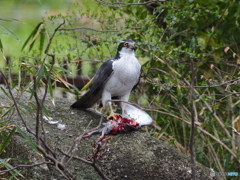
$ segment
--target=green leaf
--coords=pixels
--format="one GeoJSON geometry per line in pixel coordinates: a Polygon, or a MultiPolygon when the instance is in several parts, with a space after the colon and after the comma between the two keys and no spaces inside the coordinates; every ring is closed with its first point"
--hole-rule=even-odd
{"type": "Polygon", "coordinates": [[[5,95],[7,97],[9,98],[7,99],[11,99],[9,95],[3,87],[0,87],[0,88],[5,95]]]}
{"type": "Polygon", "coordinates": [[[39,47],[40,53],[42,53],[44,48],[45,37],[46,33],[46,29],[44,28],[42,28],[40,35],[40,46],[39,47]]]}
{"type": "Polygon", "coordinates": [[[28,45],[29,47],[29,51],[31,50],[34,44],[37,37],[42,30],[43,28],[44,30],[44,25],[41,21],[34,29],[27,39],[24,43],[23,46],[21,50],[22,52],[28,45]]]}
{"type": "Polygon", "coordinates": [[[36,114],[36,110],[33,109],[28,106],[25,105],[19,102],[18,104],[27,110],[32,112],[32,113],[36,114]]]}
{"type": "Polygon", "coordinates": [[[162,128],[159,133],[160,134],[164,133],[170,124],[170,122],[166,122],[162,127],[162,128]]]}
{"type": "MultiPolygon", "coordinates": [[[[70,73],[72,71],[58,66],[54,66],[54,68],[58,69],[67,73],[70,73]]],[[[49,67],[50,67],[50,66],[49,65],[49,67]]]]}
{"type": "Polygon", "coordinates": [[[29,143],[31,147],[39,153],[41,152],[37,149],[37,148],[35,143],[30,139],[30,137],[17,126],[16,127],[17,131],[21,134],[24,139],[29,143]]]}
{"type": "Polygon", "coordinates": [[[22,22],[18,20],[19,19],[9,18],[10,19],[3,18],[5,19],[1,18],[0,19],[2,21],[9,22],[12,21],[22,22]]]}
{"type": "Polygon", "coordinates": [[[94,78],[94,77],[79,91],[82,92],[88,89],[92,83],[94,78]]]}
{"type": "Polygon", "coordinates": [[[19,161],[26,162],[30,162],[29,159],[23,158],[8,158],[11,160],[19,161]]]}
{"type": "Polygon", "coordinates": [[[9,143],[12,138],[12,137],[14,134],[16,130],[16,126],[14,126],[9,135],[7,135],[9,136],[5,138],[3,143],[0,147],[0,155],[2,153],[9,143]]]}
{"type": "Polygon", "coordinates": [[[36,81],[36,86],[38,86],[40,82],[41,79],[45,77],[45,76],[48,72],[46,68],[44,61],[42,65],[41,65],[39,70],[38,71],[36,81]]]}
{"type": "Polygon", "coordinates": [[[79,91],[77,87],[73,85],[71,86],[70,86],[72,89],[64,88],[62,88],[58,87],[59,90],[69,93],[77,95],[79,94],[79,91]],[[74,89],[75,90],[71,90],[73,89],[74,89]]]}
{"type": "Polygon", "coordinates": [[[45,115],[49,117],[50,115],[45,105],[43,105],[43,110],[45,115]]]}
{"type": "Polygon", "coordinates": [[[6,169],[13,169],[13,170],[13,171],[11,171],[9,172],[13,175],[12,176],[16,177],[14,176],[19,175],[23,177],[24,176],[20,173],[21,172],[16,169],[14,169],[12,168],[14,168],[12,165],[7,162],[8,161],[10,160],[8,158],[7,160],[7,161],[5,160],[0,158],[0,164],[2,164],[6,169]]]}
{"type": "Polygon", "coordinates": [[[0,28],[1,27],[7,31],[9,33],[4,33],[6,34],[11,37],[12,37],[17,40],[19,40],[14,34],[13,32],[12,32],[6,27],[0,24],[0,28]]]}
{"type": "Polygon", "coordinates": [[[8,113],[10,113],[15,106],[14,107],[14,103],[12,106],[6,108],[10,108],[1,116],[1,118],[5,117],[8,113]]]}
{"type": "Polygon", "coordinates": [[[3,53],[3,48],[4,50],[3,45],[1,39],[0,40],[0,49],[3,53]]]}
{"type": "Polygon", "coordinates": [[[54,97],[54,90],[50,80],[46,83],[48,83],[48,87],[50,95],[52,101],[53,103],[54,97]]]}

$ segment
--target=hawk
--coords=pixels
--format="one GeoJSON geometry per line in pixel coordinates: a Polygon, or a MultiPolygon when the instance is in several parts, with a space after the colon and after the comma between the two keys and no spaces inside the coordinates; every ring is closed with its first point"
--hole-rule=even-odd
{"type": "MultiPolygon", "coordinates": [[[[89,90],[79,99],[75,103],[71,105],[71,108],[78,109],[86,109],[91,107],[97,102],[101,99],[102,105],[104,107],[110,106],[111,110],[111,114],[114,118],[114,113],[111,104],[111,100],[116,98],[122,101],[128,101],[130,94],[132,90],[138,83],[140,78],[141,70],[141,66],[138,60],[135,55],[135,51],[136,47],[135,42],[131,40],[122,40],[118,46],[117,52],[115,56],[105,61],[101,66],[96,73],[93,78],[93,82],[89,90]]],[[[125,104],[120,102],[121,107],[123,113],[125,104]]]]}

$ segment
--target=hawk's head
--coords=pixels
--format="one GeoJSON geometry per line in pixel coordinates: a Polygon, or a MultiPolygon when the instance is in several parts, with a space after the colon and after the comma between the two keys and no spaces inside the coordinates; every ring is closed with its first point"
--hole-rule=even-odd
{"type": "Polygon", "coordinates": [[[125,40],[121,41],[121,42],[118,47],[118,52],[121,53],[130,53],[134,52],[134,51],[136,47],[135,42],[131,40],[125,40]]]}

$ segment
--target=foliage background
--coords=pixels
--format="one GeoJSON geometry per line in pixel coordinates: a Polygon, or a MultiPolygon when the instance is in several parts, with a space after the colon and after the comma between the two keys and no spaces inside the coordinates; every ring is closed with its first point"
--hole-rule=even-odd
{"type": "MultiPolygon", "coordinates": [[[[34,65],[42,63],[44,55],[43,51],[54,29],[65,20],[64,28],[91,28],[89,29],[67,30],[59,31],[53,41],[50,50],[56,57],[55,71],[59,76],[64,74],[73,77],[77,74],[91,77],[103,61],[115,55],[118,43],[123,39],[133,39],[138,45],[137,56],[143,66],[142,81],[137,90],[133,92],[130,100],[146,108],[156,122],[154,126],[145,130],[157,138],[161,138],[170,144],[174,144],[183,153],[189,154],[190,126],[192,117],[194,117],[196,128],[194,142],[194,150],[197,161],[219,172],[239,172],[239,152],[240,110],[239,88],[240,64],[239,50],[240,36],[239,21],[240,2],[236,0],[215,0],[211,1],[203,0],[193,1],[189,0],[169,1],[143,1],[139,2],[132,0],[119,2],[111,1],[90,1],[86,0],[78,1],[30,1],[24,0],[18,11],[12,10],[7,13],[6,8],[2,9],[0,24],[9,29],[2,28],[1,39],[4,56],[11,56],[11,62],[7,66],[3,55],[0,66],[7,72],[26,72],[34,76],[38,70],[34,65]],[[38,32],[33,30],[39,23],[45,25],[32,44],[26,40],[32,32],[38,32]],[[77,70],[76,65],[80,65],[81,69],[77,70]],[[21,12],[21,21],[17,12],[21,12]],[[23,46],[30,43],[30,46],[23,46]],[[26,48],[21,51],[22,47],[26,48]]],[[[23,86],[18,82],[11,84],[20,90],[26,90],[32,87],[31,81],[23,86]]],[[[4,1],[10,10],[20,1],[4,1]]],[[[48,59],[46,59],[46,67],[48,64],[48,59]]],[[[57,79],[56,75],[51,78],[57,79]]]]}

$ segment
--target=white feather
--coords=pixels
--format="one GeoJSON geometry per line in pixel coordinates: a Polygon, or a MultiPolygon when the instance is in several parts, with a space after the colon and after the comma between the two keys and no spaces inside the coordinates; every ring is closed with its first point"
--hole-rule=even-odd
{"type": "Polygon", "coordinates": [[[133,119],[137,122],[138,122],[140,126],[150,125],[152,122],[152,118],[144,111],[132,105],[128,104],[126,104],[124,110],[124,114],[125,112],[124,117],[125,117],[129,119],[133,119]]]}
{"type": "Polygon", "coordinates": [[[137,83],[139,79],[141,70],[141,66],[136,57],[134,51],[129,48],[127,48],[123,47],[121,51],[118,53],[120,53],[120,57],[119,59],[114,61],[113,64],[113,74],[110,78],[105,85],[102,96],[102,100],[104,107],[106,104],[105,105],[106,100],[110,100],[112,96],[116,96],[120,97],[120,99],[124,101],[128,101],[130,93],[132,89],[137,83]]]}

